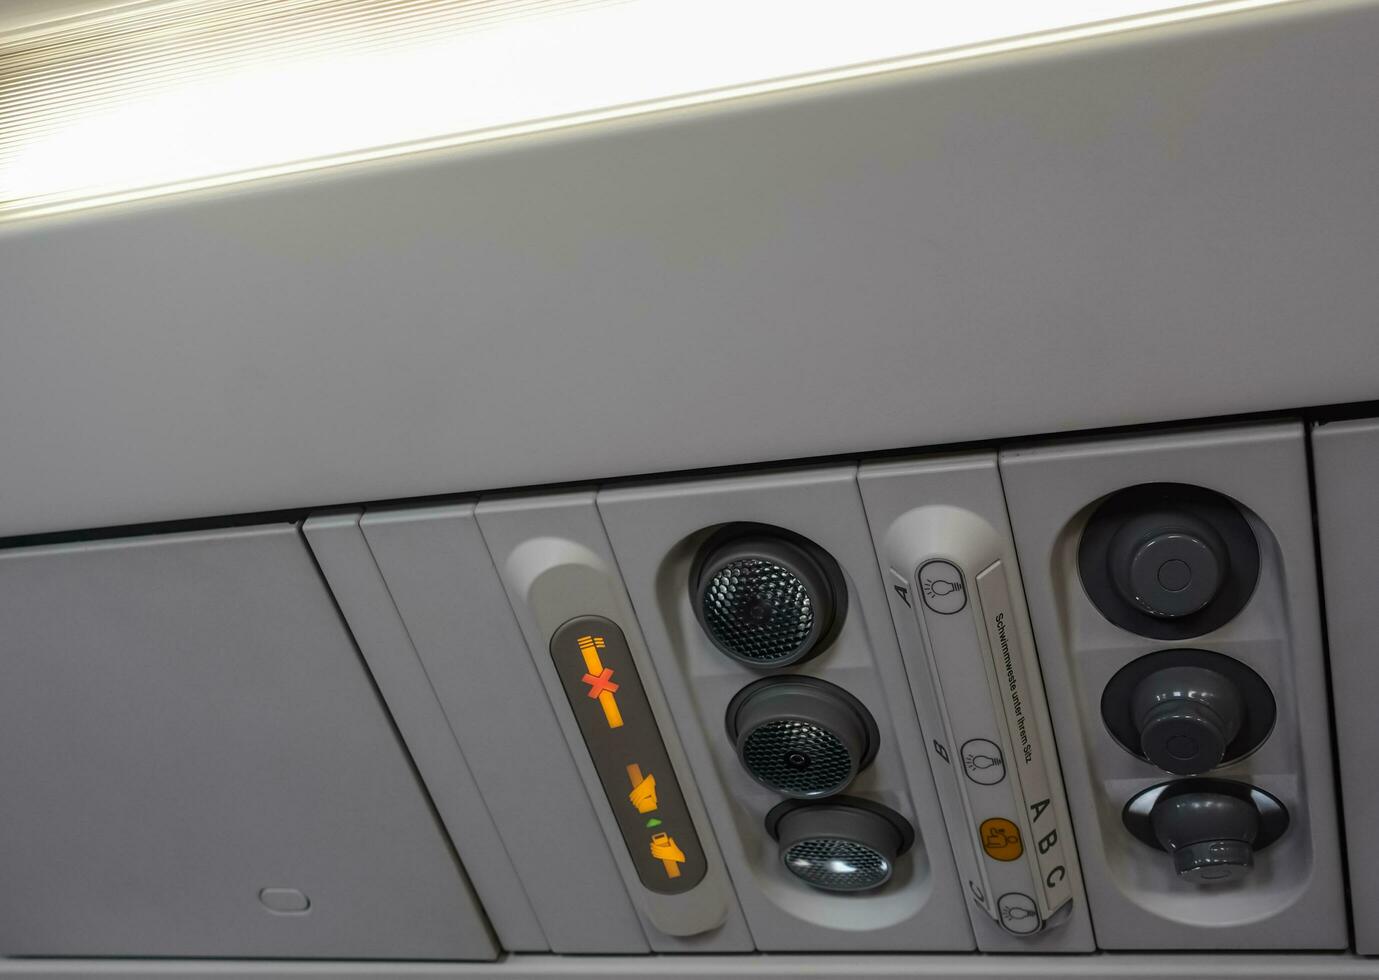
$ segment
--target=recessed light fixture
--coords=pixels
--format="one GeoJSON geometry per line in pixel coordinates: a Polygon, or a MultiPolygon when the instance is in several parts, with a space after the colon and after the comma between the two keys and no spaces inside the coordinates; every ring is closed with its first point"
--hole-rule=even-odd
{"type": "Polygon", "coordinates": [[[1176,6],[1161,0],[977,0],[939,4],[912,0],[389,0],[169,0],[120,6],[103,14],[0,36],[0,219],[85,207],[598,121],[1280,3],[1289,0],[1239,0],[1176,6]]]}

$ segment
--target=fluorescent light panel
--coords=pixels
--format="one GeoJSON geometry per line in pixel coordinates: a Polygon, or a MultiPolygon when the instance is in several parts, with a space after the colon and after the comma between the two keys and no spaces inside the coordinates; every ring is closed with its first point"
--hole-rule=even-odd
{"type": "Polygon", "coordinates": [[[874,73],[1159,23],[1221,14],[1286,0],[1244,0],[1168,6],[1164,0],[798,0],[173,0],[133,7],[0,40],[0,218],[32,215],[359,161],[874,73]]]}

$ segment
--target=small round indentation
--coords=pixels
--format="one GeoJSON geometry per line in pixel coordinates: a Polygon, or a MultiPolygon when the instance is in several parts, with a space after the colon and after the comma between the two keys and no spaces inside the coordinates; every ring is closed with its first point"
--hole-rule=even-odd
{"type": "Polygon", "coordinates": [[[263,907],[274,914],[283,915],[298,915],[305,914],[310,910],[311,904],[309,897],[299,889],[283,887],[265,887],[259,891],[258,898],[263,907]]]}
{"type": "Polygon", "coordinates": [[[1192,569],[1186,562],[1180,559],[1171,559],[1160,566],[1158,573],[1158,582],[1163,589],[1170,592],[1179,592],[1187,588],[1192,578],[1192,569]]]}
{"type": "Polygon", "coordinates": [[[1183,735],[1177,735],[1168,739],[1165,746],[1168,753],[1177,759],[1186,761],[1197,757],[1201,751],[1200,744],[1196,739],[1183,735]]]}

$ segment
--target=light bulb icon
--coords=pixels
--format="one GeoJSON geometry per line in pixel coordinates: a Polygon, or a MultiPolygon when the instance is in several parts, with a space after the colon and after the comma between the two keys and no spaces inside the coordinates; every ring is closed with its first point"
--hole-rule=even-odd
{"type": "Polygon", "coordinates": [[[1020,935],[1029,935],[1040,931],[1043,925],[1033,899],[1027,895],[1017,892],[1004,894],[998,899],[997,906],[1001,923],[1007,931],[1020,935]]]}
{"type": "Polygon", "coordinates": [[[994,785],[1001,782],[1005,777],[1005,762],[1000,747],[990,739],[982,738],[973,738],[963,743],[959,752],[959,757],[969,779],[981,785],[994,785]]]}
{"type": "Polygon", "coordinates": [[[962,590],[962,583],[940,579],[931,579],[923,582],[923,588],[926,595],[932,598],[946,596],[962,590]]]}
{"type": "Polygon", "coordinates": [[[942,559],[931,559],[920,566],[916,575],[925,605],[933,611],[943,615],[951,615],[965,608],[967,601],[967,592],[962,571],[953,562],[942,559]]]}

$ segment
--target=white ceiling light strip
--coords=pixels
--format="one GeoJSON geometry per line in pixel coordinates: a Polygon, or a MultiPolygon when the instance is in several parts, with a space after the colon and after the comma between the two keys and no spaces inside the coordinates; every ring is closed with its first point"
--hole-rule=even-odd
{"type": "Polygon", "coordinates": [[[1278,3],[1284,0],[1242,0],[1175,6],[1162,0],[973,0],[940,4],[910,0],[336,0],[173,0],[121,8],[111,13],[0,39],[0,219],[48,213],[629,115],[1278,3]]]}

